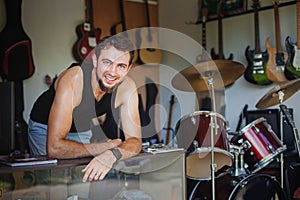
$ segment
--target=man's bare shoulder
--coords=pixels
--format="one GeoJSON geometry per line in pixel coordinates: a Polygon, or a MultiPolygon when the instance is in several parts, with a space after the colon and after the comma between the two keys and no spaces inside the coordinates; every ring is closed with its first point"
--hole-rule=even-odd
{"type": "Polygon", "coordinates": [[[73,86],[78,86],[77,84],[81,83],[83,81],[79,81],[83,79],[83,73],[81,68],[82,67],[78,65],[67,69],[60,74],[57,79],[56,86],[61,84],[66,85],[71,85],[76,84],[73,86]]]}

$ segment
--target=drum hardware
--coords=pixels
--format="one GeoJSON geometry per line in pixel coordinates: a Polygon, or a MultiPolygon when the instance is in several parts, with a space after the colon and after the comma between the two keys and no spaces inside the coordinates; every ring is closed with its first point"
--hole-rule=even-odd
{"type": "MultiPolygon", "coordinates": [[[[300,158],[300,139],[297,129],[296,129],[293,121],[290,116],[289,112],[285,105],[283,105],[283,102],[289,98],[299,90],[300,86],[300,79],[296,79],[276,86],[268,92],[260,99],[256,105],[257,108],[266,108],[275,105],[279,104],[280,110],[280,138],[283,143],[283,115],[285,115],[288,120],[288,122],[291,126],[293,129],[295,139],[299,158],[300,158]]],[[[285,186],[284,185],[284,161],[283,154],[281,154],[280,159],[280,167],[281,187],[285,186]]]]}
{"type": "Polygon", "coordinates": [[[243,146],[231,145],[230,144],[230,148],[233,150],[234,158],[234,169],[232,171],[232,175],[235,176],[245,175],[246,173],[246,171],[244,167],[244,155],[245,153],[243,149],[245,148],[243,146]]]}

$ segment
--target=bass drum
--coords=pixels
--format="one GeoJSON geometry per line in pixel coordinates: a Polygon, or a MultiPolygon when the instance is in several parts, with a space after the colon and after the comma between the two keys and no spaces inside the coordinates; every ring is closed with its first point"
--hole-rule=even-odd
{"type": "MultiPolygon", "coordinates": [[[[286,196],[280,185],[278,181],[268,175],[258,174],[253,175],[236,177],[230,175],[226,175],[219,178],[215,180],[215,199],[220,200],[226,199],[231,200],[285,200],[286,196]]],[[[189,200],[207,200],[212,199],[211,191],[211,181],[199,181],[191,193],[189,200]]]]}

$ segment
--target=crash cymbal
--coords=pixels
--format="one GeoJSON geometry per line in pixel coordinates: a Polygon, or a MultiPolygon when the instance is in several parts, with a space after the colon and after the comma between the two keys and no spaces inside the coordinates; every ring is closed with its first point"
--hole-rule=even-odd
{"type": "Polygon", "coordinates": [[[214,88],[222,88],[232,84],[235,81],[244,73],[245,69],[241,63],[229,60],[212,60],[210,61],[200,62],[193,66],[191,66],[181,71],[177,74],[175,76],[172,80],[172,84],[175,88],[183,91],[196,92],[205,91],[209,90],[208,79],[213,78],[214,82],[214,88]]]}
{"type": "Polygon", "coordinates": [[[296,80],[289,81],[276,86],[268,92],[260,99],[256,105],[256,107],[261,109],[269,107],[276,105],[280,103],[279,94],[280,90],[281,91],[284,93],[283,100],[284,101],[286,100],[294,94],[300,89],[300,79],[294,79],[296,80]]]}

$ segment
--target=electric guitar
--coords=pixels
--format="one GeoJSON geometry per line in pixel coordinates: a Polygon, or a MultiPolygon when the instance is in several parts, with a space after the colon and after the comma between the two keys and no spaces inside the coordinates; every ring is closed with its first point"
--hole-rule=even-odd
{"type": "MultiPolygon", "coordinates": [[[[206,50],[206,25],[208,14],[208,9],[206,0],[202,0],[204,1],[200,1],[202,2],[201,9],[201,15],[202,21],[201,19],[202,25],[202,44],[203,50],[206,50]]],[[[197,56],[197,62],[199,62],[203,61],[208,58],[207,57],[205,53],[202,53],[197,56]]]]}
{"type": "Polygon", "coordinates": [[[287,36],[285,43],[288,55],[288,58],[286,63],[284,72],[287,79],[292,80],[300,77],[300,46],[299,48],[300,40],[300,0],[297,0],[296,6],[297,12],[297,43],[293,43],[289,35],[288,38],[287,36]]]}
{"type": "MultiPolygon", "coordinates": [[[[119,0],[119,4],[121,16],[121,21],[113,26],[112,27],[110,31],[112,36],[113,35],[123,32],[125,32],[122,34],[125,34],[130,40],[133,44],[134,46],[136,42],[135,39],[135,35],[131,32],[133,31],[125,31],[127,30],[126,25],[126,21],[125,17],[124,6],[123,1],[125,0],[119,0]]],[[[138,53],[135,46],[134,49],[134,56],[132,61],[133,65],[137,60],[138,56],[138,53]]]]}
{"type": "Polygon", "coordinates": [[[266,39],[266,46],[269,57],[266,67],[266,74],[268,79],[274,82],[282,82],[287,81],[287,79],[284,73],[285,65],[285,64],[287,60],[287,52],[283,51],[281,47],[280,27],[279,18],[279,7],[278,9],[279,0],[272,0],[274,7],[275,26],[276,42],[276,48],[271,47],[270,43],[269,42],[269,38],[266,39]]]}
{"type": "Polygon", "coordinates": [[[142,63],[149,64],[153,64],[160,63],[160,62],[162,58],[162,53],[160,49],[159,50],[158,39],[158,33],[156,29],[155,28],[151,28],[150,19],[150,14],[149,9],[148,0],[144,0],[145,2],[146,13],[147,27],[141,28],[139,32],[141,40],[140,42],[139,57],[139,58],[142,63]]]}
{"type": "MultiPolygon", "coordinates": [[[[216,54],[215,50],[213,47],[211,50],[211,56],[213,60],[224,60],[225,58],[223,51],[223,31],[222,18],[223,4],[224,0],[221,0],[218,4],[218,53],[220,54],[216,54]]],[[[228,60],[232,60],[233,58],[233,54],[231,53],[227,59],[228,60]]]]}
{"type": "Polygon", "coordinates": [[[248,65],[244,73],[244,78],[249,82],[258,85],[268,85],[272,83],[273,82],[269,80],[266,75],[266,64],[268,60],[268,55],[267,51],[261,51],[260,45],[259,28],[259,17],[258,12],[260,5],[259,0],[253,0],[253,5],[252,5],[254,12],[255,34],[255,49],[253,50],[250,49],[250,46],[247,47],[245,52],[245,56],[248,62],[248,65]]]}
{"type": "Polygon", "coordinates": [[[88,54],[96,47],[100,40],[101,30],[100,28],[94,28],[94,27],[92,0],[86,0],[87,12],[86,22],[79,24],[76,28],[77,40],[74,44],[72,49],[73,55],[76,61],[81,62],[85,59],[88,54]]]}

